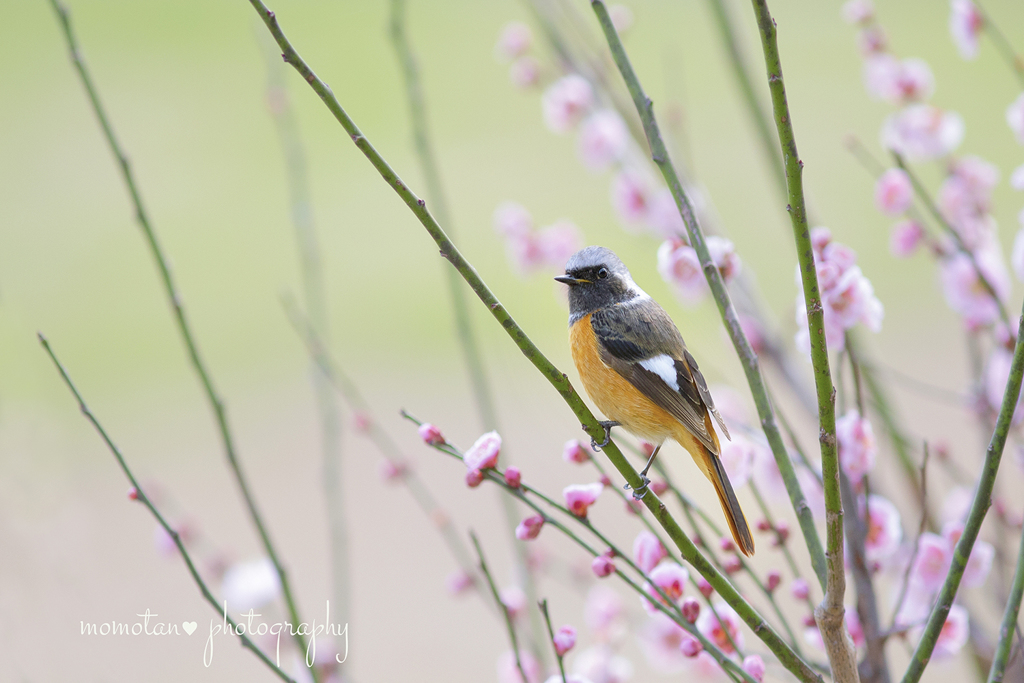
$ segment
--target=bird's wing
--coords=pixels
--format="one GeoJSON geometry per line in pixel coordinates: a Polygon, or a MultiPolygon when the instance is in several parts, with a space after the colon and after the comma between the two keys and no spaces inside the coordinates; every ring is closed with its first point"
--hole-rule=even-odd
{"type": "Polygon", "coordinates": [[[710,410],[728,438],[728,432],[713,403],[705,381],[692,357],[687,350],[680,334],[668,315],[655,303],[648,300],[639,305],[621,304],[598,310],[591,315],[591,324],[597,339],[600,358],[646,396],[681,422],[703,445],[717,455],[719,448],[705,421],[710,410]]]}

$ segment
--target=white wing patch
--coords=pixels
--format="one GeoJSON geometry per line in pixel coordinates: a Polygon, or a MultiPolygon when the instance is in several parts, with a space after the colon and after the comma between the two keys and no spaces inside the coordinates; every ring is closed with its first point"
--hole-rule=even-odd
{"type": "Polygon", "coordinates": [[[665,354],[661,354],[652,358],[646,359],[639,363],[644,369],[659,376],[665,383],[675,391],[680,389],[677,376],[674,359],[665,354]]]}

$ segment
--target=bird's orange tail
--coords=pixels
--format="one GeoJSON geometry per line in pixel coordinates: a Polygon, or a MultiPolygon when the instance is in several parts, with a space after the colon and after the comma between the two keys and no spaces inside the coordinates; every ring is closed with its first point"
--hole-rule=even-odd
{"type": "Polygon", "coordinates": [[[734,540],[743,554],[747,556],[752,556],[755,548],[749,527],[720,458],[705,450],[704,455],[712,465],[709,478],[714,486],[734,540]]]}

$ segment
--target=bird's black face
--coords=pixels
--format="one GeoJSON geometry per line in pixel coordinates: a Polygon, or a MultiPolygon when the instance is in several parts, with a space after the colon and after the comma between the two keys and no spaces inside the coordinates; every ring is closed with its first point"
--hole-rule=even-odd
{"type": "Polygon", "coordinates": [[[554,278],[569,286],[570,319],[571,323],[598,309],[618,303],[629,301],[643,294],[633,282],[627,269],[613,252],[601,247],[588,247],[571,256],[566,266],[566,275],[554,278]]]}

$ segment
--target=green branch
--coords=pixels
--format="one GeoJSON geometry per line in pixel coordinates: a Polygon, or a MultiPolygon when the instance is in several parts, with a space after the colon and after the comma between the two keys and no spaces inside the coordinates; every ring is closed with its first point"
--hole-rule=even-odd
{"type": "Polygon", "coordinates": [[[955,547],[951,566],[904,678],[902,683],[916,683],[924,672],[946,620],[983,521],[991,504],[992,491],[1015,410],[1017,406],[1024,372],[1024,310],[1018,331],[1009,375],[993,433],[988,446],[981,474],[963,532],[955,547]]]}

